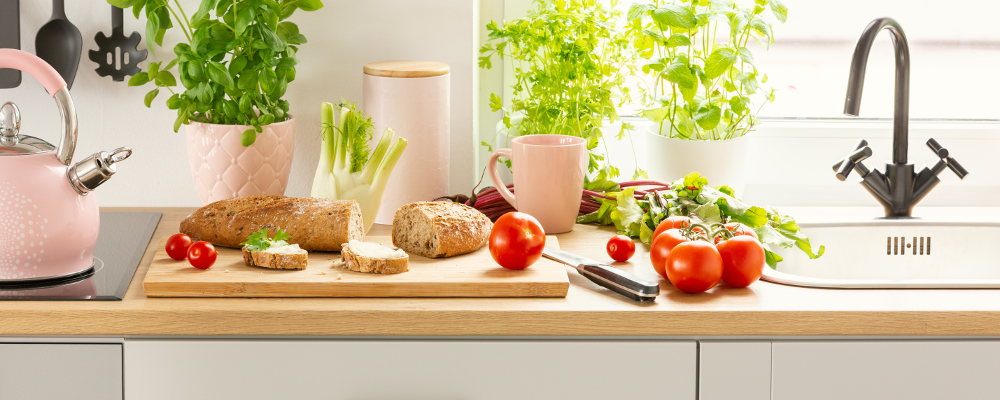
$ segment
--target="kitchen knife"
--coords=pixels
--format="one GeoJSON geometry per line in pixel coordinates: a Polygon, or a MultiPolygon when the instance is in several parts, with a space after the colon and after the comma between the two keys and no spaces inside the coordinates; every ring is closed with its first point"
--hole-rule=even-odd
{"type": "Polygon", "coordinates": [[[657,283],[648,281],[629,273],[606,264],[601,263],[560,250],[546,247],[542,250],[544,257],[576,268],[579,273],[599,285],[639,302],[650,302],[655,300],[659,293],[659,287],[657,283]]]}

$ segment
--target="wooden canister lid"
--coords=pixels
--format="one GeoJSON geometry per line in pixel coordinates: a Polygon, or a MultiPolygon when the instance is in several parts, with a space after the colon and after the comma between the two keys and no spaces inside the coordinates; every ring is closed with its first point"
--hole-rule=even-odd
{"type": "Polygon", "coordinates": [[[384,61],[369,63],[364,66],[364,73],[368,75],[386,77],[408,78],[431,77],[444,75],[450,73],[450,67],[445,63],[429,61],[407,60],[395,60],[393,61],[384,61]]]}

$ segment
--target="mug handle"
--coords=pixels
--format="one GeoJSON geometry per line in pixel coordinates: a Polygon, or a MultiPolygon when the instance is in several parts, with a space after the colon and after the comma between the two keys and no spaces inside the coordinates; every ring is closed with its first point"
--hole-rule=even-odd
{"type": "Polygon", "coordinates": [[[508,203],[516,209],[517,207],[515,197],[507,188],[500,178],[497,169],[498,158],[502,156],[512,159],[512,150],[505,148],[496,150],[490,157],[487,166],[491,180],[499,193],[508,203]]]}

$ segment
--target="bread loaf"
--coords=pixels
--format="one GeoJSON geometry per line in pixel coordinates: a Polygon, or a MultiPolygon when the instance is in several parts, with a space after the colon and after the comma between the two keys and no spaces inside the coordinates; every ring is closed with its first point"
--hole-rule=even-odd
{"type": "Polygon", "coordinates": [[[359,205],[353,200],[336,200],[316,198],[298,198],[279,196],[249,196],[215,202],[201,208],[183,220],[180,225],[180,231],[190,236],[194,241],[207,241],[220,246],[238,248],[252,233],[265,228],[274,231],[280,228],[290,235],[289,244],[298,244],[303,249],[311,251],[340,251],[343,243],[364,238],[363,220],[359,205]]]}
{"type": "Polygon", "coordinates": [[[353,241],[343,246],[342,255],[346,268],[353,271],[368,273],[385,274],[396,274],[408,271],[408,256],[405,252],[398,250],[393,250],[374,243],[363,243],[359,241],[353,241]]]}
{"type": "Polygon", "coordinates": [[[487,243],[493,225],[487,216],[473,208],[460,203],[446,202],[417,202],[405,205],[397,210],[393,218],[392,236],[394,245],[410,253],[432,258],[447,257],[468,253],[477,250],[487,243]]]}

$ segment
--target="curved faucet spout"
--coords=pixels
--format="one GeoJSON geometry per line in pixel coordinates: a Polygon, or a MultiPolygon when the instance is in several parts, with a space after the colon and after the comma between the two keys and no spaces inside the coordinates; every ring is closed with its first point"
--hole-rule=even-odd
{"type": "Polygon", "coordinates": [[[867,61],[870,50],[876,36],[884,29],[890,32],[895,51],[895,86],[893,131],[894,135],[893,156],[893,164],[907,164],[908,136],[908,114],[910,59],[908,45],[905,35],[900,25],[894,20],[890,18],[879,18],[870,23],[865,29],[856,46],[851,64],[849,82],[845,101],[844,115],[857,116],[859,112],[867,61]]]}

